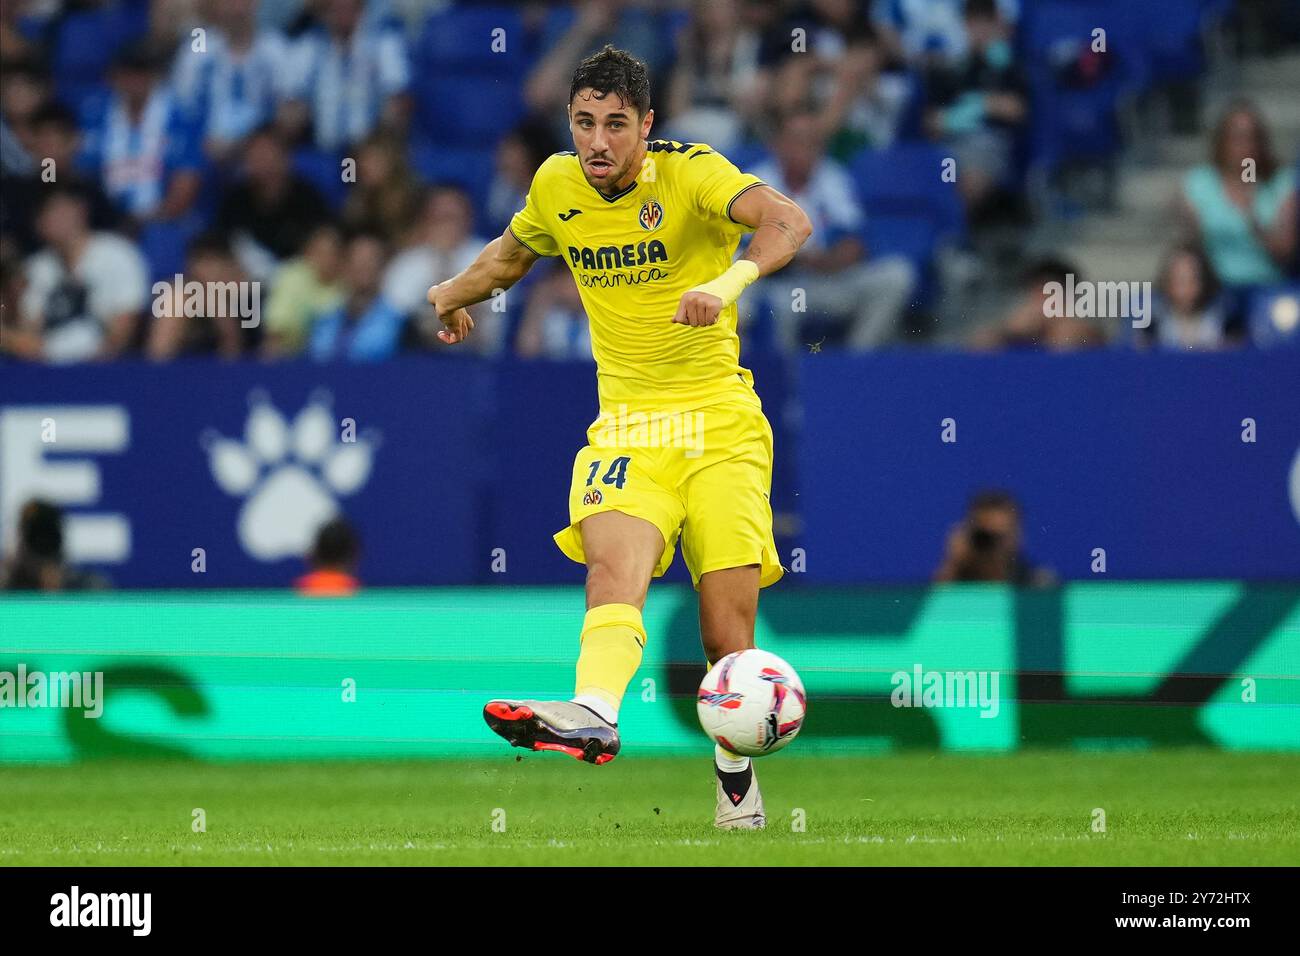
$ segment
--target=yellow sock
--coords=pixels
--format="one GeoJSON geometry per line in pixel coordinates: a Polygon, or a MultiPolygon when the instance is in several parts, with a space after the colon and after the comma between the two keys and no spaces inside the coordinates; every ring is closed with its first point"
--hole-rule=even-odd
{"type": "Polygon", "coordinates": [[[600,699],[617,711],[624,693],[641,661],[646,636],[640,611],[634,606],[626,604],[607,604],[590,609],[586,614],[581,637],[581,648],[578,660],[575,697],[589,696],[600,699]]]}

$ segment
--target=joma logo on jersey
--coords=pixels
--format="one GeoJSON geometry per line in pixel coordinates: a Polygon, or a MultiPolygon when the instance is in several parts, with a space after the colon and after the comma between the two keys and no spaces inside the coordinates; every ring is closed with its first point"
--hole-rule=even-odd
{"type": "Polygon", "coordinates": [[[589,247],[568,247],[568,252],[573,266],[585,269],[613,269],[666,261],[668,257],[663,243],[659,239],[620,246],[604,246],[593,249],[589,247]]]}
{"type": "Polygon", "coordinates": [[[649,232],[660,226],[664,216],[663,206],[654,199],[643,202],[638,215],[638,221],[641,227],[649,232]]]}

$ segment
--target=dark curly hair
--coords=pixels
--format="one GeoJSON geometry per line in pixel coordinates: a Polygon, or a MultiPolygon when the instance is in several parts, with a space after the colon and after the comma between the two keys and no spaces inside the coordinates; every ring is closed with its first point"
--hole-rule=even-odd
{"type": "Polygon", "coordinates": [[[644,63],[627,52],[606,44],[603,49],[581,61],[574,73],[570,88],[569,99],[570,104],[580,89],[591,87],[601,98],[611,93],[619,96],[624,102],[633,105],[640,116],[645,116],[650,107],[650,89],[647,69],[644,63]]]}

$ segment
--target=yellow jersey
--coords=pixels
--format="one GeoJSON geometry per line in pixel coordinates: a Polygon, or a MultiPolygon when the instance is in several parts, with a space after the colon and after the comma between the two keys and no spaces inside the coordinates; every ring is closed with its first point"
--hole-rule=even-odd
{"type": "Polygon", "coordinates": [[[729,216],[733,202],[744,192],[763,181],[742,171],[705,144],[658,140],[648,142],[642,170],[632,184],[615,196],[603,195],[585,180],[577,154],[567,151],[550,156],[535,173],[523,209],[512,217],[510,231],[538,256],[560,256],[572,271],[589,321],[602,415],[617,415],[626,410],[691,410],[724,401],[740,400],[758,406],[751,373],[740,365],[736,304],[724,308],[713,326],[692,327],[671,322],[684,292],[715,278],[730,267],[741,235],[752,230],[729,216]]]}

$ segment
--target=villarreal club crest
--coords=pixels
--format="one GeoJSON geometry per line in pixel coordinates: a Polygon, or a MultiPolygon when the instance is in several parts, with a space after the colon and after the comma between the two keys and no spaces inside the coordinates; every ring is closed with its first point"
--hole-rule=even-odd
{"type": "Polygon", "coordinates": [[[663,206],[656,199],[652,198],[645,201],[640,208],[638,215],[638,221],[643,230],[652,231],[659,227],[663,220],[664,214],[663,206]]]}

